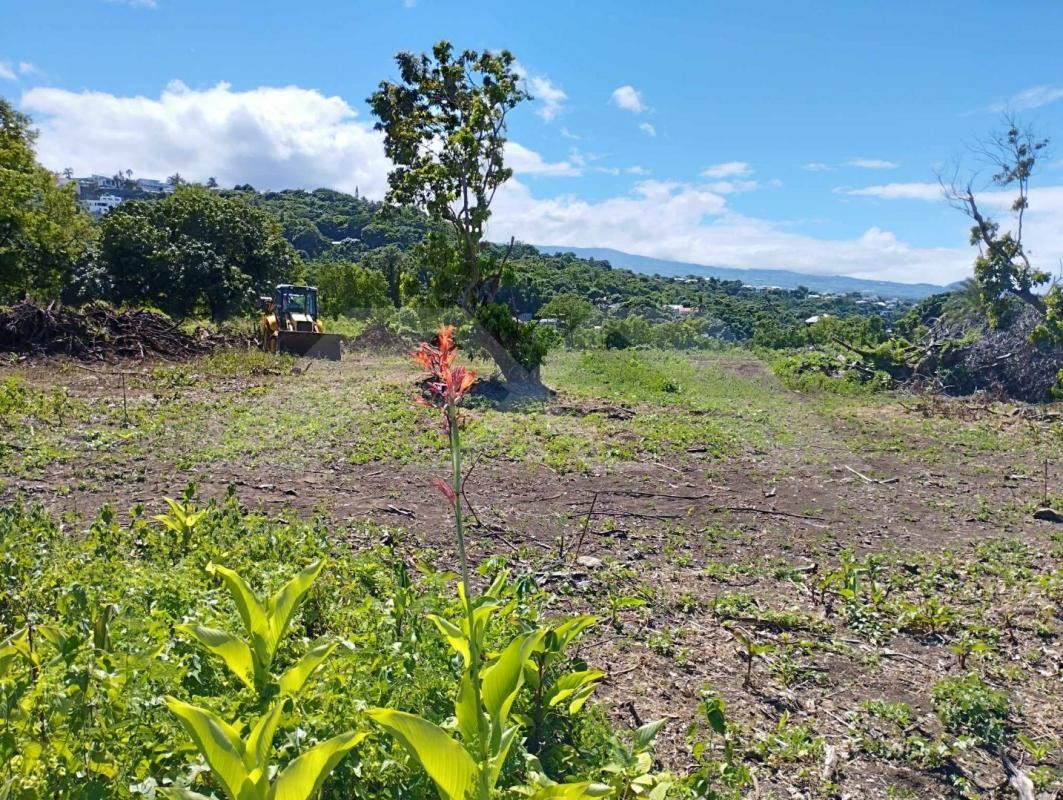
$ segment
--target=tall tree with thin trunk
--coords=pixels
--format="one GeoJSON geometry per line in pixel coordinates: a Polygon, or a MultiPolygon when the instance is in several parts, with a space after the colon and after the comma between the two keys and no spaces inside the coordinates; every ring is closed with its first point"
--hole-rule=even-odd
{"type": "Polygon", "coordinates": [[[1063,290],[1047,271],[1035,266],[1023,241],[1026,213],[1029,207],[1030,182],[1038,162],[1045,154],[1050,140],[1037,136],[1031,129],[1021,126],[1015,118],[1006,116],[1003,130],[978,143],[973,149],[977,158],[993,170],[982,190],[1015,191],[1015,196],[1009,207],[1014,220],[1009,230],[1002,230],[1001,223],[985,212],[985,196],[975,186],[978,173],[961,180],[958,166],[949,180],[939,176],[946,198],[974,222],[970,230],[970,243],[980,249],[974,267],[974,277],[991,323],[997,324],[1006,308],[1008,298],[1017,298],[1037,312],[1043,320],[1033,333],[1036,340],[1056,343],[1063,342],[1063,290]],[[1047,292],[1037,291],[1049,283],[1047,292]]]}
{"type": "Polygon", "coordinates": [[[496,191],[513,173],[504,163],[507,114],[527,98],[512,53],[466,50],[457,55],[449,42],[440,41],[429,54],[398,53],[399,81],[383,81],[369,100],[384,136],[385,152],[395,166],[389,174],[389,202],[421,209],[449,225],[454,237],[433,236],[421,251],[432,272],[430,294],[439,302],[457,305],[474,318],[485,335],[480,340],[499,366],[508,384],[540,388],[538,369],[547,348],[534,325],[520,325],[496,298],[507,273],[508,251],[500,253],[483,240],[496,191]]]}

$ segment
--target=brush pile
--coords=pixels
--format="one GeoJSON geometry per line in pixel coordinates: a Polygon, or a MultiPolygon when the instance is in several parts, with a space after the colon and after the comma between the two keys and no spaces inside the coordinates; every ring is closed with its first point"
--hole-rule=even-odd
{"type": "Polygon", "coordinates": [[[406,338],[390,330],[380,320],[374,320],[357,336],[347,341],[346,346],[350,351],[363,351],[388,354],[410,354],[417,346],[412,339],[406,338]]]}
{"type": "Polygon", "coordinates": [[[124,358],[141,359],[147,357],[180,360],[207,352],[224,343],[216,336],[202,330],[190,334],[180,329],[177,323],[161,313],[147,310],[117,310],[105,304],[91,304],[77,310],[54,303],[43,307],[28,299],[14,305],[0,309],[0,351],[28,355],[65,355],[82,361],[105,361],[124,358]]]}

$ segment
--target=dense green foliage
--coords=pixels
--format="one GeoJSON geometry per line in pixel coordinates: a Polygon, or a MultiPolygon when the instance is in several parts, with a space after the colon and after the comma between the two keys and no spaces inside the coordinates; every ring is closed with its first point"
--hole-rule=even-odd
{"type": "Polygon", "coordinates": [[[329,254],[350,258],[364,252],[392,245],[407,249],[420,242],[430,227],[429,219],[421,213],[368,200],[356,194],[352,195],[330,189],[298,190],[259,193],[247,184],[222,192],[223,196],[236,197],[266,212],[280,221],[286,238],[306,260],[329,254]]]}
{"type": "Polygon", "coordinates": [[[36,162],[33,146],[36,135],[28,117],[16,111],[5,98],[0,97],[0,303],[21,299],[24,294],[33,293],[45,298],[55,297],[69,285],[75,270],[83,261],[92,240],[93,232],[89,218],[76,203],[73,185],[59,186],[55,177],[36,162]]]}
{"type": "MultiPolygon", "coordinates": [[[[455,617],[459,607],[444,587],[446,576],[421,565],[415,586],[400,555],[384,548],[354,554],[319,523],[282,522],[247,513],[234,499],[207,506],[187,544],[134,508],[127,524],[106,508],[87,531],[74,533],[44,512],[16,505],[0,509],[0,547],[6,568],[0,594],[0,628],[14,634],[0,644],[0,792],[18,798],[151,796],[157,786],[187,786],[205,794],[220,789],[216,776],[189,763],[196,755],[161,697],[169,694],[228,719],[256,718],[263,710],[262,686],[234,672],[222,631],[241,629],[239,607],[207,567],[224,563],[255,587],[277,588],[306,564],[312,567],[302,610],[296,613],[288,631],[268,652],[276,674],[300,665],[323,643],[334,653],[316,660],[317,673],[297,690],[298,704],[280,712],[272,760],[284,766],[317,743],[351,727],[369,730],[360,712],[368,705],[387,706],[442,721],[452,712],[454,660],[428,616],[455,617]]],[[[325,790],[326,797],[434,796],[430,783],[382,736],[376,735],[340,763],[325,790]]],[[[539,721],[538,742],[552,742],[554,725],[564,726],[566,744],[586,740],[587,747],[539,753],[554,778],[600,773],[607,734],[594,715],[578,717],[535,709],[534,694],[523,693],[512,711],[539,721]]],[[[536,630],[544,598],[529,581],[496,582],[507,615],[486,628],[484,647],[513,629],[536,630]]],[[[517,741],[506,765],[507,782],[524,772],[517,741]]],[[[566,674],[567,661],[555,654],[543,679],[566,674]]]]}
{"type": "Polygon", "coordinates": [[[205,309],[217,321],[249,309],[256,295],[275,283],[297,277],[302,268],[298,255],[282,236],[280,225],[265,213],[236,198],[225,198],[201,186],[184,186],[162,200],[126,202],[101,219],[98,260],[95,271],[86,280],[85,294],[119,302],[148,303],[172,314],[184,315],[205,309]]]}

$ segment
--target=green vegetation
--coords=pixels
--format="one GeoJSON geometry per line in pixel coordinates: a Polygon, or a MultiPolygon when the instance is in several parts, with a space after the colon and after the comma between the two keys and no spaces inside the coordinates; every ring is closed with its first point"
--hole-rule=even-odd
{"type": "Polygon", "coordinates": [[[249,797],[263,797],[313,763],[322,796],[438,796],[435,749],[469,767],[462,778],[499,796],[600,792],[615,796],[740,798],[756,784],[825,793],[867,775],[902,774],[925,794],[964,797],[964,780],[995,781],[1002,747],[1042,789],[1059,785],[1063,770],[1051,738],[1063,735],[1056,716],[1032,718],[1029,710],[1052,707],[1063,540],[1028,535],[1029,505],[991,484],[995,475],[1037,475],[1058,441],[1027,423],[1003,436],[996,420],[910,413],[888,397],[790,394],[748,352],[558,351],[543,376],[560,394],[554,402],[503,410],[474,391],[465,397],[460,430],[465,467],[463,521],[474,618],[482,607],[483,635],[465,627],[470,605],[452,590],[460,565],[446,527],[455,507],[430,482],[453,469],[438,413],[410,402],[420,379],[405,357],[353,356],[330,369],[291,374],[292,362],[233,352],[127,375],[123,410],[120,383],[99,387],[99,375],[72,368],[20,369],[1,384],[0,467],[8,495],[49,482],[51,512],[14,500],[0,511],[0,548],[6,567],[0,603],[3,770],[0,781],[16,797],[146,796],[164,789],[224,797],[232,775],[249,797]],[[869,479],[948,471],[978,485],[979,502],[942,488],[914,498],[915,480],[878,487],[836,467],[877,443],[891,454],[878,468],[857,467],[869,479]],[[467,701],[472,649],[481,652],[481,685],[506,657],[525,665],[500,684],[513,705],[467,701]],[[850,530],[872,530],[887,516],[903,529],[915,518],[934,532],[933,542],[897,546],[888,528],[852,550],[850,530]],[[192,488],[168,502],[150,488],[162,475],[214,480],[206,497],[192,488]],[[121,497],[122,508],[82,520],[61,510],[92,508],[96,497],[121,497]],[[774,505],[809,522],[729,510],[774,505]],[[251,746],[256,724],[273,746],[251,746]],[[598,560],[572,572],[576,559],[588,552],[598,560]],[[832,441],[830,456],[817,460],[815,445],[832,441]],[[824,486],[839,486],[837,499],[819,499],[824,486]],[[663,729],[648,719],[678,716],[663,729]],[[33,448],[33,460],[8,445],[33,448]]]}
{"type": "Polygon", "coordinates": [[[72,186],[58,187],[54,176],[36,162],[33,147],[36,135],[27,116],[16,111],[6,99],[0,97],[0,304],[14,301],[31,292],[45,298],[55,297],[71,284],[76,268],[83,265],[95,234],[88,216],[77,205],[72,186]]]}

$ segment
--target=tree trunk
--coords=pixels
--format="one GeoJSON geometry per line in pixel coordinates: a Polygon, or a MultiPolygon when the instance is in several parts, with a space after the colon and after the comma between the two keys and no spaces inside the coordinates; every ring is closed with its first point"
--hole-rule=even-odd
{"type": "Polygon", "coordinates": [[[507,386],[512,393],[524,396],[545,396],[551,393],[541,382],[540,370],[538,366],[530,370],[521,365],[490,332],[478,326],[477,331],[477,343],[487,351],[502,373],[507,386]]]}

